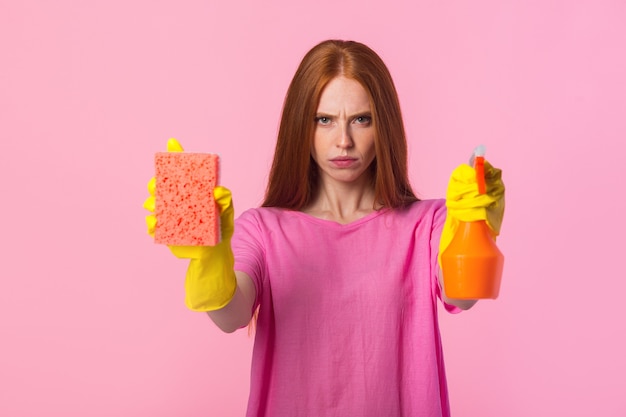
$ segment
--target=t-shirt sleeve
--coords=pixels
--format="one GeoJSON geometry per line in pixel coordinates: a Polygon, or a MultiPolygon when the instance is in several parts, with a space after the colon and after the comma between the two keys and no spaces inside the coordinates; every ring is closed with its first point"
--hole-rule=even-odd
{"type": "Polygon", "coordinates": [[[445,204],[445,200],[438,200],[434,210],[431,237],[431,274],[432,284],[437,296],[442,302],[447,312],[454,313],[458,313],[462,311],[461,309],[455,306],[445,303],[442,298],[442,289],[438,279],[439,267],[438,259],[440,238],[442,233],[444,224],[446,219],[447,211],[445,204]]]}
{"type": "Polygon", "coordinates": [[[257,213],[252,209],[244,212],[240,217],[235,220],[235,226],[231,244],[235,261],[234,267],[235,271],[240,271],[246,273],[252,280],[255,286],[256,292],[256,297],[253,308],[253,312],[257,307],[261,298],[261,292],[263,287],[262,282],[264,278],[265,264],[265,251],[263,241],[263,234],[260,220],[257,213]]]}

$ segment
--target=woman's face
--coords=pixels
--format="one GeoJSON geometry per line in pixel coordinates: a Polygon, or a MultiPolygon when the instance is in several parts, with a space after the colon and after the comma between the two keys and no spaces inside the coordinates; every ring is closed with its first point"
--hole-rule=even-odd
{"type": "Polygon", "coordinates": [[[318,165],[322,181],[335,181],[345,183],[353,182],[361,178],[375,158],[375,130],[372,124],[372,118],[369,97],[366,91],[359,82],[340,76],[330,81],[323,91],[321,95],[315,118],[316,125],[312,150],[312,156],[318,165]]]}

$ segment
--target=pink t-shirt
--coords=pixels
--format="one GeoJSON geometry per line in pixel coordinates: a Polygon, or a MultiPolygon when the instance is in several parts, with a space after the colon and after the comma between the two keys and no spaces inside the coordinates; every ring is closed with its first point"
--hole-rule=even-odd
{"type": "MultiPolygon", "coordinates": [[[[316,218],[300,212],[273,208],[259,208],[246,211],[237,219],[232,244],[235,257],[235,269],[246,273],[253,279],[257,292],[255,307],[260,306],[252,361],[251,386],[247,417],[342,417],[449,416],[449,407],[437,313],[437,303],[440,293],[436,272],[439,239],[446,214],[444,200],[427,200],[414,203],[404,210],[382,210],[345,225],[316,218]]],[[[459,311],[447,305],[449,311],[459,311]]]]}

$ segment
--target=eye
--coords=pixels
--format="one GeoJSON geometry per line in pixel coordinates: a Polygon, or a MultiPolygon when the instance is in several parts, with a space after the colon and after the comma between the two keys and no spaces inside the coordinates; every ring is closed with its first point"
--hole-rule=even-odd
{"type": "Polygon", "coordinates": [[[360,124],[366,125],[371,123],[372,118],[369,116],[363,115],[355,118],[355,123],[360,124]]]}
{"type": "Polygon", "coordinates": [[[331,119],[329,117],[321,116],[315,118],[316,123],[323,125],[327,125],[331,123],[331,119]]]}

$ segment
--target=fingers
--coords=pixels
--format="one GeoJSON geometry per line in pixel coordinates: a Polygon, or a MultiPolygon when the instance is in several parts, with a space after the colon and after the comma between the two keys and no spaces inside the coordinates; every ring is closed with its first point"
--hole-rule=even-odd
{"type": "Polygon", "coordinates": [[[183,152],[184,150],[181,144],[174,138],[170,138],[167,143],[167,151],[170,152],[183,152]]]}
{"type": "Polygon", "coordinates": [[[232,194],[230,190],[225,187],[221,186],[216,186],[214,189],[214,197],[220,209],[220,213],[224,213],[232,207],[232,194]]]}
{"type": "Polygon", "coordinates": [[[496,168],[492,166],[489,162],[485,160],[484,164],[485,176],[487,178],[495,178],[499,179],[501,175],[501,169],[496,168]]]}
{"type": "Polygon", "coordinates": [[[472,184],[476,182],[476,173],[475,169],[471,166],[466,164],[459,164],[453,171],[451,175],[451,181],[457,183],[468,184],[472,184]]]}
{"type": "Polygon", "coordinates": [[[232,202],[232,195],[230,190],[221,186],[214,187],[214,196],[217,204],[220,210],[220,217],[221,239],[224,240],[230,240],[234,230],[234,208],[232,202]]]}
{"type": "MultiPolygon", "coordinates": [[[[475,168],[472,167],[466,164],[461,164],[455,168],[451,175],[446,194],[446,199],[449,204],[459,204],[463,206],[470,203],[474,204],[478,207],[482,206],[486,203],[483,200],[488,197],[480,193],[477,180],[475,168]]],[[[487,181],[487,191],[489,191],[489,181],[487,181]]]]}
{"type": "Polygon", "coordinates": [[[151,196],[153,196],[155,195],[156,185],[156,177],[152,177],[149,181],[147,185],[148,191],[151,196]]]}
{"type": "MultiPolygon", "coordinates": [[[[475,187],[476,185],[476,170],[472,166],[465,164],[461,164],[455,168],[451,176],[451,181],[459,185],[463,184],[468,186],[475,187]]],[[[501,179],[501,170],[492,166],[486,159],[484,162],[484,171],[486,184],[488,194],[496,185],[498,188],[503,187],[501,179]]]]}
{"type": "Polygon", "coordinates": [[[150,236],[154,238],[155,231],[157,222],[156,217],[153,213],[155,209],[155,198],[156,178],[152,177],[149,181],[147,186],[150,196],[143,202],[143,208],[144,208],[152,213],[146,216],[145,219],[147,228],[147,232],[150,236]]]}
{"type": "Polygon", "coordinates": [[[486,188],[486,193],[479,192],[475,169],[471,165],[461,164],[452,173],[446,194],[446,205],[448,209],[449,217],[462,221],[486,220],[494,235],[498,235],[500,230],[504,211],[504,200],[505,188],[501,178],[501,170],[493,167],[490,163],[484,160],[484,176],[486,188]]]}
{"type": "Polygon", "coordinates": [[[143,204],[143,208],[151,212],[154,212],[155,208],[155,197],[152,195],[147,198],[143,204]]]}
{"type": "Polygon", "coordinates": [[[148,215],[145,217],[147,229],[147,232],[150,236],[154,237],[157,220],[155,215],[148,215]]]}
{"type": "Polygon", "coordinates": [[[201,259],[205,251],[205,247],[199,246],[167,246],[170,250],[177,258],[186,259],[201,259]]]}
{"type": "Polygon", "coordinates": [[[143,205],[144,208],[152,212],[155,210],[155,197],[156,183],[156,179],[157,178],[153,177],[149,180],[147,187],[148,188],[149,196],[145,201],[143,205]]]}
{"type": "Polygon", "coordinates": [[[497,198],[503,197],[505,191],[505,187],[501,177],[502,177],[502,173],[501,169],[495,168],[485,160],[485,177],[487,188],[487,193],[497,198]]]}

